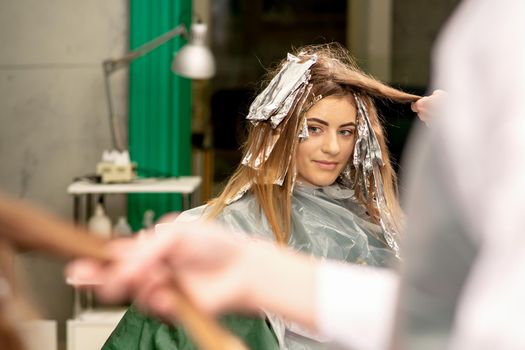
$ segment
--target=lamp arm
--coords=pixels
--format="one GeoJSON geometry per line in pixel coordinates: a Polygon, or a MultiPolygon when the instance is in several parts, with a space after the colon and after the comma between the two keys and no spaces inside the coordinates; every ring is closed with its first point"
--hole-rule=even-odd
{"type": "Polygon", "coordinates": [[[103,62],[104,71],[107,76],[111,75],[113,72],[127,65],[132,61],[144,55],[165,43],[174,37],[178,35],[187,36],[187,30],[184,24],[180,24],[180,25],[167,32],[147,43],[117,59],[108,59],[103,62]]]}
{"type": "Polygon", "coordinates": [[[111,138],[113,148],[121,151],[125,149],[123,143],[121,129],[119,126],[119,121],[115,118],[110,83],[110,75],[117,70],[127,65],[132,61],[144,55],[160,46],[174,37],[178,35],[187,36],[187,30],[184,24],[181,24],[176,27],[147,43],[117,59],[107,59],[103,61],[103,65],[105,86],[106,97],[108,108],[111,138]]]}
{"type": "Polygon", "coordinates": [[[125,149],[122,140],[120,136],[120,130],[118,122],[114,115],[114,110],[112,98],[110,79],[109,78],[111,73],[108,73],[105,68],[106,66],[104,63],[104,78],[106,97],[107,104],[108,110],[109,122],[111,139],[113,148],[117,150],[122,151],[125,149]]]}

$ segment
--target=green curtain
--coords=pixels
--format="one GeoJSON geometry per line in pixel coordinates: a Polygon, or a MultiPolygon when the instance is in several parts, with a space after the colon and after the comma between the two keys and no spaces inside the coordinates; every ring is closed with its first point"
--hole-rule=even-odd
{"type": "MultiPolygon", "coordinates": [[[[191,81],[180,77],[171,72],[171,62],[174,54],[186,41],[181,37],[176,37],[143,57],[137,59],[131,63],[129,85],[129,148],[131,157],[138,165],[138,176],[145,177],[180,176],[189,175],[191,168],[191,81]]],[[[192,0],[130,0],[130,49],[136,48],[164,33],[181,23],[185,23],[188,29],[192,18],[192,0]]],[[[128,196],[128,219],[133,229],[137,231],[142,225],[143,213],[149,209],[154,210],[156,219],[164,213],[182,209],[182,196],[173,194],[134,194],[128,196]]]]}

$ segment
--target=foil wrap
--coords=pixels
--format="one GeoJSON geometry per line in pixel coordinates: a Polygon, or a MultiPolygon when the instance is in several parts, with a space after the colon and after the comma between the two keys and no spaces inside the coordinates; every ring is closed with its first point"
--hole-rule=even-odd
{"type": "Polygon", "coordinates": [[[356,101],[358,117],[357,134],[358,135],[354,150],[353,164],[356,170],[362,176],[356,176],[361,182],[355,186],[361,186],[363,193],[368,200],[372,195],[380,215],[380,222],[385,240],[389,246],[395,253],[396,257],[400,258],[400,251],[398,241],[398,235],[391,212],[388,208],[385,197],[383,180],[379,169],[384,165],[380,146],[371,124],[366,107],[360,97],[356,94],[353,95],[356,101]],[[369,181],[371,175],[374,182],[374,193],[369,193],[370,184],[369,181]]]}
{"type": "Polygon", "coordinates": [[[297,97],[303,93],[307,87],[310,77],[310,67],[317,62],[317,56],[313,55],[306,59],[288,54],[288,61],[271,81],[267,87],[257,96],[250,106],[247,118],[253,122],[264,121],[270,120],[273,128],[277,127],[287,115],[297,101],[297,97]]]}

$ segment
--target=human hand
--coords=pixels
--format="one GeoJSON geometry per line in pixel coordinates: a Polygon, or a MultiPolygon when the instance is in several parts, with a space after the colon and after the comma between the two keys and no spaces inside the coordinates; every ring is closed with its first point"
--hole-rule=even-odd
{"type": "Polygon", "coordinates": [[[416,112],[421,121],[425,122],[428,126],[436,117],[438,109],[440,103],[442,103],[447,94],[444,90],[436,90],[429,96],[425,96],[416,101],[411,104],[412,111],[416,112]]]}
{"type": "Polygon", "coordinates": [[[190,298],[195,305],[204,312],[213,314],[224,311],[233,311],[239,309],[255,310],[257,307],[251,298],[250,275],[260,262],[257,258],[261,251],[275,249],[271,244],[250,239],[245,235],[232,233],[217,225],[198,223],[157,224],[155,235],[150,232],[133,239],[121,239],[108,244],[114,261],[106,266],[90,260],[78,260],[68,267],[68,275],[77,280],[91,281],[98,296],[109,302],[115,302],[134,297],[137,306],[162,318],[171,319],[176,316],[178,294],[174,292],[175,288],[190,298]]]}
{"type": "Polygon", "coordinates": [[[143,266],[155,266],[157,278],[149,277],[145,281],[144,274],[155,270],[134,270],[135,276],[139,276],[138,283],[133,286],[137,292],[135,302],[140,307],[164,319],[176,317],[173,311],[179,308],[177,294],[172,292],[174,285],[200,310],[210,314],[216,314],[233,311],[252,312],[266,310],[280,314],[309,328],[314,330],[315,280],[316,261],[311,258],[294,253],[283,247],[279,247],[268,241],[241,233],[231,232],[217,225],[198,223],[157,225],[150,248],[143,245],[139,248],[147,252],[141,258],[143,266]]]}

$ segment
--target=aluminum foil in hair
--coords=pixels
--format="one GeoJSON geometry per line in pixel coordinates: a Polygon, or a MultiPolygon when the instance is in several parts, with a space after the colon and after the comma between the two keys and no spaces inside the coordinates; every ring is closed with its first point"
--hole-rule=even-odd
{"type": "Polygon", "coordinates": [[[306,140],[309,136],[307,120],[304,116],[302,123],[302,126],[298,136],[300,140],[301,141],[306,140]]]}
{"type": "Polygon", "coordinates": [[[398,235],[392,214],[389,209],[385,197],[383,179],[380,170],[384,165],[381,149],[376,135],[373,130],[366,107],[360,97],[354,93],[354,97],[356,102],[358,115],[357,126],[357,138],[354,150],[353,164],[356,170],[356,179],[359,179],[360,183],[355,183],[354,186],[360,186],[367,201],[371,196],[373,197],[380,215],[380,223],[383,231],[384,237],[388,245],[395,253],[398,258],[400,257],[398,239],[398,235]],[[370,184],[369,179],[371,175],[373,179],[373,193],[370,193],[370,184]]]}
{"type": "Polygon", "coordinates": [[[277,127],[293,108],[298,99],[296,98],[303,93],[307,87],[310,77],[310,67],[317,62],[317,55],[311,55],[307,59],[288,54],[287,61],[282,68],[269,84],[254,100],[249,109],[249,113],[247,119],[253,122],[270,120],[271,124],[273,128],[277,127]]]}
{"type": "MultiPolygon", "coordinates": [[[[287,61],[265,89],[255,98],[250,107],[247,119],[256,125],[261,122],[269,121],[274,130],[295,108],[301,108],[311,89],[310,78],[310,67],[317,62],[317,55],[312,55],[307,58],[301,56],[297,57],[289,53],[287,61]]],[[[251,149],[261,150],[256,154],[249,151],[244,157],[242,161],[243,165],[251,167],[256,170],[260,169],[261,165],[267,160],[279,138],[280,134],[276,133],[267,144],[262,145],[264,141],[261,134],[255,144],[257,145],[251,149]]],[[[275,182],[282,185],[286,172],[275,182]]],[[[253,132],[259,132],[255,128],[253,132]]]]}
{"type": "MultiPolygon", "coordinates": [[[[254,154],[249,150],[243,158],[242,163],[245,166],[249,166],[256,170],[260,169],[261,165],[267,160],[274,148],[280,136],[280,132],[276,131],[272,136],[271,139],[264,144],[262,130],[254,128],[251,132],[258,133],[255,142],[254,140],[255,145],[253,149],[259,150],[258,154],[254,154]]],[[[301,110],[309,94],[312,87],[312,84],[307,84],[303,89],[302,87],[300,96],[294,95],[296,99],[292,106],[293,108],[287,111],[287,115],[297,109],[301,110]]],[[[298,135],[300,139],[304,139],[308,137],[308,132],[306,120],[305,119],[301,130],[298,135]]],[[[281,186],[287,171],[287,167],[276,183],[281,186]]],[[[251,122],[255,125],[261,122],[251,122]]],[[[272,123],[272,127],[275,128],[272,123]]]]}
{"type": "MultiPolygon", "coordinates": [[[[303,117],[302,122],[303,124],[300,132],[299,133],[299,137],[300,141],[306,140],[309,136],[308,129],[308,125],[306,117],[304,115],[314,104],[321,100],[323,96],[321,95],[314,95],[311,102],[307,105],[306,106],[303,111],[303,117]]],[[[309,84],[309,86],[308,90],[305,94],[305,98],[303,100],[303,104],[311,90],[312,84],[309,84]]]]}
{"type": "Polygon", "coordinates": [[[396,257],[400,259],[400,250],[398,242],[398,233],[395,225],[394,224],[394,219],[389,209],[388,208],[384,192],[384,188],[382,178],[379,167],[375,166],[373,170],[376,192],[375,200],[380,214],[380,224],[382,228],[385,239],[390,248],[395,252],[396,257]]]}
{"type": "Polygon", "coordinates": [[[262,130],[254,128],[252,132],[257,133],[256,136],[255,145],[257,145],[252,148],[260,150],[258,154],[255,154],[250,151],[247,152],[242,161],[243,166],[249,166],[256,170],[260,169],[261,165],[267,160],[276,144],[279,138],[280,134],[276,133],[271,137],[270,141],[267,141],[265,145],[263,144],[264,140],[262,130]]]}
{"type": "Polygon", "coordinates": [[[238,200],[243,197],[246,192],[252,187],[252,183],[250,182],[248,183],[247,183],[232,197],[225,202],[226,205],[228,205],[238,200]]]}
{"type": "MultiPolygon", "coordinates": [[[[311,55],[306,57],[301,54],[297,57],[292,54],[288,54],[286,63],[268,85],[255,99],[250,106],[247,118],[254,125],[269,121],[273,129],[277,128],[285,118],[295,110],[301,110],[309,95],[312,87],[310,83],[310,67],[317,62],[317,55],[311,55]]],[[[261,129],[254,128],[252,132],[257,134],[253,145],[243,158],[242,164],[258,171],[271,154],[280,136],[279,130],[273,134],[270,140],[265,140],[261,129]],[[254,152],[251,150],[259,150],[254,152]]],[[[290,166],[292,154],[290,152],[288,161],[273,181],[275,185],[282,186],[290,166]]],[[[226,204],[230,204],[242,198],[247,191],[254,185],[250,182],[241,188],[226,204]]],[[[307,121],[303,118],[303,123],[298,136],[301,141],[309,137],[307,121]]],[[[293,190],[296,176],[294,172],[291,190],[293,190]]],[[[320,100],[321,96],[316,101],[320,100]]]]}
{"type": "MultiPolygon", "coordinates": [[[[294,113],[296,109],[298,112],[303,111],[303,107],[311,91],[312,85],[308,83],[297,99],[289,113],[294,113]]],[[[294,152],[288,152],[288,158],[285,162],[285,166],[279,168],[280,172],[273,182],[274,185],[282,186],[284,182],[286,176],[289,171],[290,166],[292,162],[292,157],[294,156],[294,152]]],[[[305,139],[309,136],[308,132],[308,128],[306,119],[303,113],[302,117],[304,121],[298,136],[300,141],[305,139]]],[[[294,172],[291,190],[293,190],[293,184],[295,181],[296,174],[294,172]]],[[[269,155],[265,157],[267,159],[269,155]]],[[[275,140],[274,146],[276,142],[275,140]]],[[[282,155],[283,157],[286,155],[282,155]]]]}

